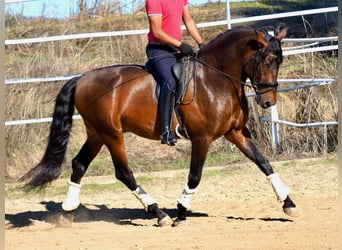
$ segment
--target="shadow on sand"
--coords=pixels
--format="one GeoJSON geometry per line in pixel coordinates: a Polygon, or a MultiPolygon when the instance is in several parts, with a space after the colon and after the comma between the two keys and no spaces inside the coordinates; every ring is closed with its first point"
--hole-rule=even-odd
{"type": "MultiPolygon", "coordinates": [[[[141,226],[143,225],[134,223],[134,220],[139,219],[154,219],[154,217],[143,209],[127,208],[109,208],[105,205],[92,205],[91,208],[85,206],[81,204],[73,213],[73,221],[78,223],[87,222],[101,221],[118,224],[119,225],[126,225],[141,226]]],[[[30,211],[13,214],[5,213],[6,227],[7,229],[24,227],[33,225],[33,220],[45,222],[56,225],[59,217],[64,213],[61,207],[61,203],[57,203],[52,201],[45,201],[40,203],[46,207],[46,211],[30,211]]],[[[162,210],[168,214],[172,218],[177,217],[177,208],[171,209],[164,208],[162,210]]],[[[187,215],[189,217],[208,217],[208,215],[204,213],[193,212],[189,211],[187,215]]]]}

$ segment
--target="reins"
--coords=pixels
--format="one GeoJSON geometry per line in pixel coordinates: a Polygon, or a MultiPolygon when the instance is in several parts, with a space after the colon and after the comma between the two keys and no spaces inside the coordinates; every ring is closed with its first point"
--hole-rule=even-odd
{"type": "MultiPolygon", "coordinates": [[[[267,90],[262,92],[257,89],[257,87],[271,87],[274,89],[278,87],[278,82],[272,82],[268,83],[264,82],[258,82],[256,79],[256,75],[255,73],[253,79],[249,79],[251,80],[251,84],[249,84],[235,77],[234,77],[227,73],[207,63],[200,59],[196,56],[191,56],[191,58],[197,62],[198,62],[216,72],[226,77],[231,80],[234,80],[245,86],[250,87],[254,89],[257,95],[265,93],[271,90],[267,90]]],[[[254,73],[259,72],[259,68],[260,64],[259,58],[262,53],[266,53],[261,50],[258,50],[255,54],[250,57],[244,65],[245,66],[254,60],[256,60],[256,62],[254,66],[254,73]]],[[[274,57],[278,56],[271,54],[267,54],[274,57]]]]}
{"type": "Polygon", "coordinates": [[[191,58],[196,61],[207,67],[228,78],[232,80],[234,80],[238,82],[243,85],[250,87],[254,87],[252,85],[242,81],[239,79],[230,75],[207,63],[202,60],[201,60],[196,56],[192,56],[191,58]]]}

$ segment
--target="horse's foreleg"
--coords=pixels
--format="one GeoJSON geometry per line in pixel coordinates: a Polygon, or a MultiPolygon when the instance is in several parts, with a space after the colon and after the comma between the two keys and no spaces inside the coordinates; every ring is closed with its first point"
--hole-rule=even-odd
{"type": "Polygon", "coordinates": [[[166,213],[159,209],[158,205],[154,199],[139,185],[138,186],[133,192],[132,192],[135,197],[141,202],[144,207],[146,211],[152,214],[157,217],[158,221],[157,222],[160,227],[170,225],[172,224],[172,220],[171,219],[166,213]]]}
{"type": "Polygon", "coordinates": [[[158,221],[158,225],[161,226],[171,225],[172,221],[170,217],[164,212],[160,210],[155,200],[139,185],[137,183],[134,176],[132,171],[129,167],[125,149],[124,146],[123,138],[119,136],[119,137],[114,140],[111,140],[111,144],[107,146],[111,154],[113,162],[115,169],[115,174],[116,178],[125,184],[132,192],[135,197],[141,202],[144,207],[146,211],[152,214],[157,217],[158,221]]]}
{"type": "Polygon", "coordinates": [[[132,172],[126,165],[119,165],[115,159],[115,166],[116,178],[123,182],[132,192],[132,193],[142,204],[145,210],[150,213],[157,217],[158,221],[157,222],[159,226],[164,226],[171,225],[172,221],[170,217],[164,212],[159,208],[157,203],[141,186],[137,184],[132,172]]]}
{"type": "Polygon", "coordinates": [[[211,141],[207,140],[203,140],[203,137],[201,140],[197,141],[193,139],[192,142],[192,151],[191,156],[190,171],[188,177],[188,181],[183,190],[180,197],[177,201],[178,215],[176,219],[173,224],[173,226],[178,226],[181,222],[186,220],[186,213],[187,209],[190,209],[190,205],[192,197],[196,190],[196,189],[200,182],[203,168],[205,160],[211,141]]]}
{"type": "Polygon", "coordinates": [[[232,130],[229,134],[225,135],[226,139],[227,139],[236,145],[249,159],[253,161],[266,176],[272,187],[277,197],[278,201],[284,202],[283,211],[287,214],[291,216],[296,216],[296,207],[294,203],[289,196],[290,189],[283,183],[278,174],[273,172],[273,169],[268,160],[264,157],[251,139],[250,133],[246,127],[245,129],[241,130],[232,130]]]}

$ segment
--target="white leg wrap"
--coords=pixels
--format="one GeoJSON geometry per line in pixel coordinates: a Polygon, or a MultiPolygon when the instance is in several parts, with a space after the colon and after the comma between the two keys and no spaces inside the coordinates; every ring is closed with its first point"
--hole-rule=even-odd
{"type": "Polygon", "coordinates": [[[62,204],[62,207],[64,211],[70,211],[74,210],[80,205],[79,196],[81,185],[73,182],[69,181],[69,187],[66,199],[65,200],[62,204]]]}
{"type": "Polygon", "coordinates": [[[157,202],[145,192],[140,185],[139,185],[136,190],[132,192],[137,199],[141,202],[147,212],[147,210],[149,205],[155,204],[157,202]]]}
{"type": "Polygon", "coordinates": [[[190,202],[193,194],[195,193],[196,189],[190,189],[187,184],[186,184],[182,193],[178,200],[177,200],[179,204],[183,205],[185,208],[189,209],[190,207],[190,202]]]}
{"type": "Polygon", "coordinates": [[[281,202],[285,200],[290,192],[290,188],[285,186],[280,178],[278,173],[273,173],[267,177],[267,180],[270,181],[271,184],[275,193],[276,193],[278,201],[281,202]]]}

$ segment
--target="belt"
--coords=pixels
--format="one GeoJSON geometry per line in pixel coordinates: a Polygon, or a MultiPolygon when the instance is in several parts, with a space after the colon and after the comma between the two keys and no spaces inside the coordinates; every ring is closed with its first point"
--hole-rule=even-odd
{"type": "Polygon", "coordinates": [[[166,46],[167,44],[159,42],[149,41],[148,42],[149,45],[153,45],[166,46]]]}
{"type": "Polygon", "coordinates": [[[170,48],[176,51],[178,51],[178,48],[177,48],[173,46],[171,46],[167,44],[160,42],[148,41],[148,45],[151,46],[162,48],[170,48]]]}

